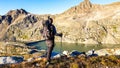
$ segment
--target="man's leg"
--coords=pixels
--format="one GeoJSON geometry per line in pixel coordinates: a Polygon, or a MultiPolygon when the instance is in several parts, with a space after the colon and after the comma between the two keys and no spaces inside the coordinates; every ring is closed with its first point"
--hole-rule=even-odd
{"type": "Polygon", "coordinates": [[[51,54],[54,47],[53,43],[54,45],[53,41],[49,40],[51,41],[48,41],[47,52],[47,61],[50,62],[51,61],[50,57],[51,59],[51,54]]]}
{"type": "Polygon", "coordinates": [[[52,48],[53,47],[48,47],[47,52],[47,61],[50,62],[51,61],[50,56],[51,58],[52,48]]]}

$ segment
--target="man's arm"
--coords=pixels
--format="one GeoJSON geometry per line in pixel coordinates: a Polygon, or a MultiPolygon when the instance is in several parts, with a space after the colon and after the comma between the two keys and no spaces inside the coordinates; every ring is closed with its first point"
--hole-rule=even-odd
{"type": "Polygon", "coordinates": [[[61,33],[57,33],[55,26],[53,26],[54,28],[54,33],[57,37],[58,36],[62,37],[63,34],[61,33]]]}
{"type": "Polygon", "coordinates": [[[58,36],[62,37],[63,34],[61,33],[56,33],[56,36],[58,36]]]}

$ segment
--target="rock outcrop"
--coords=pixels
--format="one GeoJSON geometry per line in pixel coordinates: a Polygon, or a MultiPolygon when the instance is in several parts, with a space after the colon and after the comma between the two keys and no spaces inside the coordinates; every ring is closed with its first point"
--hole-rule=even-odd
{"type": "MultiPolygon", "coordinates": [[[[62,32],[63,34],[63,42],[77,43],[92,44],[120,44],[120,22],[120,2],[118,2],[110,4],[105,5],[93,4],[88,0],[84,0],[84,1],[79,4],[80,5],[75,6],[60,14],[56,15],[50,15],[54,20],[54,23],[57,28],[58,32],[62,32]]],[[[28,12],[23,9],[16,9],[18,10],[13,10],[9,11],[6,15],[0,16],[0,38],[1,40],[12,41],[34,41],[41,40],[42,38],[42,36],[39,31],[42,29],[42,25],[41,24],[42,20],[46,18],[48,15],[38,15],[32,14],[28,12]]],[[[57,37],[56,36],[56,41],[60,41],[61,40],[57,37]]]]}

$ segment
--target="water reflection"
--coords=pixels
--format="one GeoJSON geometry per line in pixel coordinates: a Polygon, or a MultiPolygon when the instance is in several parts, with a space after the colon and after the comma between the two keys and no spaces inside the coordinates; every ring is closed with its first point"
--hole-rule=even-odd
{"type": "MultiPolygon", "coordinates": [[[[69,51],[76,50],[82,52],[86,52],[93,49],[97,50],[105,48],[120,48],[120,45],[114,45],[108,44],[104,45],[98,44],[99,45],[95,44],[82,44],[68,43],[62,43],[62,45],[61,47],[61,43],[57,42],[55,45],[55,47],[53,51],[58,52],[60,52],[60,48],[63,52],[65,50],[69,51]]],[[[34,46],[38,49],[40,50],[41,49],[46,49],[46,45],[45,42],[37,42],[35,43],[31,43],[28,45],[33,46],[34,46]]]]}

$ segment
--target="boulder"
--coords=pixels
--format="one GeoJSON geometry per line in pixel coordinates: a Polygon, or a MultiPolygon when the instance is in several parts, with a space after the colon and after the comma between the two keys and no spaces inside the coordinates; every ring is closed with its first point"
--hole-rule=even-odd
{"type": "Polygon", "coordinates": [[[68,56],[69,54],[69,52],[67,51],[63,51],[63,54],[68,56]]]}
{"type": "Polygon", "coordinates": [[[73,57],[83,54],[85,55],[85,52],[81,52],[74,50],[70,53],[70,56],[74,56],[73,57]]]}
{"type": "Polygon", "coordinates": [[[0,64],[8,64],[15,63],[19,63],[23,61],[25,59],[22,57],[13,56],[9,57],[11,56],[8,56],[4,57],[0,57],[0,64]]]}
{"type": "Polygon", "coordinates": [[[90,50],[85,54],[89,57],[98,56],[98,54],[96,54],[94,49],[90,50]]]}

